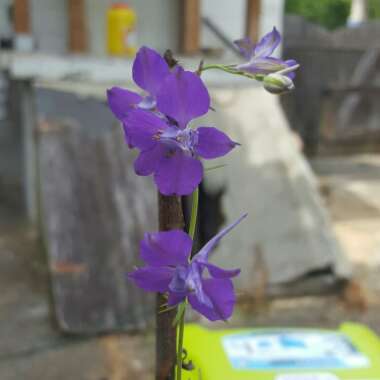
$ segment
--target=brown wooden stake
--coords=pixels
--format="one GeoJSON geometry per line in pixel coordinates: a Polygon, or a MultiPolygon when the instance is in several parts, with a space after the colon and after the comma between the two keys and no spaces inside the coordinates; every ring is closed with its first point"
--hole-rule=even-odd
{"type": "MultiPolygon", "coordinates": [[[[162,313],[162,305],[168,301],[162,294],[158,294],[156,301],[156,380],[174,380],[174,371],[176,359],[176,327],[172,324],[176,314],[176,309],[162,313]]],[[[184,229],[184,220],[181,202],[181,198],[174,196],[165,196],[160,193],[158,197],[159,207],[159,227],[160,231],[165,231],[175,229],[184,229]]]]}
{"type": "Polygon", "coordinates": [[[17,34],[28,34],[31,32],[30,21],[30,17],[29,0],[14,0],[14,29],[17,34]]]}
{"type": "Polygon", "coordinates": [[[181,16],[182,20],[181,41],[181,52],[189,55],[198,53],[200,48],[200,30],[201,26],[200,24],[201,20],[200,11],[200,0],[183,0],[181,3],[181,16]]]}
{"type": "Polygon", "coordinates": [[[247,0],[246,24],[246,34],[253,42],[257,42],[259,38],[259,26],[261,7],[261,0],[247,0]]]}
{"type": "Polygon", "coordinates": [[[87,42],[86,23],[85,4],[85,0],[68,0],[68,16],[69,46],[69,51],[75,53],[82,53],[87,51],[87,42]]]}
{"type": "MultiPolygon", "coordinates": [[[[176,340],[177,330],[173,323],[176,313],[176,309],[162,313],[161,306],[168,301],[162,294],[158,294],[156,300],[156,380],[175,380],[176,346],[176,340]]],[[[159,231],[166,231],[174,229],[184,229],[184,219],[181,200],[181,197],[175,196],[165,196],[158,193],[159,231]]],[[[164,57],[170,68],[174,67],[177,62],[173,57],[171,51],[167,50],[164,57]]]]}

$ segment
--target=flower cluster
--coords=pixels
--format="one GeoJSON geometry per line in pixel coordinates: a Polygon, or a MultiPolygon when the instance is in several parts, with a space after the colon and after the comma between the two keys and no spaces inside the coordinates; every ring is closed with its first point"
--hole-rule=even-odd
{"type": "Polygon", "coordinates": [[[140,152],[134,164],[136,174],[146,176],[153,174],[155,182],[160,192],[165,195],[187,195],[193,192],[203,178],[203,168],[200,158],[207,159],[212,159],[223,156],[232,150],[237,144],[224,133],[213,127],[201,126],[197,128],[190,127],[189,123],[194,119],[207,113],[210,107],[210,97],[206,87],[199,76],[178,66],[171,71],[163,58],[155,51],[146,47],[142,47],[137,54],[133,66],[133,79],[147,94],[143,96],[131,91],[117,87],[113,87],[107,92],[109,105],[114,114],[123,124],[127,143],[132,148],[137,148],[140,152]]]}
{"type": "MultiPolygon", "coordinates": [[[[133,80],[143,91],[143,95],[120,87],[113,87],[107,91],[108,103],[111,110],[123,126],[126,142],[130,148],[136,148],[139,152],[134,164],[136,175],[147,176],[152,175],[159,191],[164,195],[187,195],[193,193],[203,178],[203,167],[201,159],[213,159],[227,154],[239,144],[231,140],[226,134],[214,127],[204,126],[193,127],[191,121],[206,114],[210,108],[210,97],[207,89],[200,76],[201,72],[210,69],[219,69],[231,74],[242,75],[262,82],[265,89],[272,93],[281,94],[294,88],[295,71],[299,66],[295,60],[282,60],[271,55],[282,40],[275,27],[271,32],[265,35],[256,45],[247,39],[235,41],[245,59],[244,63],[229,65],[199,65],[198,74],[186,70],[177,64],[173,67],[169,67],[165,59],[153,49],[142,47],[138,52],[133,64],[133,80]]],[[[210,253],[220,239],[239,223],[246,215],[224,229],[206,244],[197,254],[191,257],[193,229],[190,236],[181,230],[152,233],[146,233],[141,243],[141,257],[146,263],[145,267],[135,269],[129,276],[143,290],[168,294],[168,307],[185,304],[187,300],[193,308],[210,320],[226,320],[231,316],[235,302],[235,296],[231,278],[239,274],[239,269],[225,270],[214,265],[208,261],[210,253]]],[[[182,358],[181,346],[177,357],[182,358]]],[[[195,226],[196,212],[193,221],[195,226]]]]}
{"type": "Polygon", "coordinates": [[[159,292],[168,294],[168,307],[175,306],[187,299],[192,307],[211,321],[228,319],[232,313],[235,302],[235,296],[231,278],[239,274],[241,269],[225,270],[209,262],[209,255],[212,250],[221,239],[225,235],[247,216],[245,214],[235,222],[221,231],[214,237],[191,259],[192,241],[189,235],[180,230],[152,233],[146,233],[141,243],[140,250],[141,257],[147,265],[132,272],[129,276],[138,286],[147,291],[159,292]],[[206,269],[209,277],[203,276],[206,269]]]}

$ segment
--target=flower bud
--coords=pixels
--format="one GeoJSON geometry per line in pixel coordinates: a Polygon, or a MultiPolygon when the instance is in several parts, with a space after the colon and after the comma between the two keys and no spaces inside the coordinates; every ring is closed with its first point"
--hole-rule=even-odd
{"type": "Polygon", "coordinates": [[[295,87],[293,81],[288,77],[284,75],[276,73],[273,73],[266,75],[263,80],[263,85],[266,90],[271,93],[279,95],[290,91],[294,89],[295,87]]]}

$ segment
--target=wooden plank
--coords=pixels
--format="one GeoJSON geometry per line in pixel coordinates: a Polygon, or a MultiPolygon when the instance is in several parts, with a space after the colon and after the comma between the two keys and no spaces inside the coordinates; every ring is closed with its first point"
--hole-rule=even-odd
{"type": "Polygon", "coordinates": [[[126,146],[119,126],[109,127],[105,132],[91,135],[79,126],[46,122],[40,127],[39,138],[39,152],[43,233],[49,259],[55,310],[59,327],[66,332],[75,333],[97,333],[106,331],[138,329],[144,327],[153,315],[154,301],[152,296],[144,293],[126,279],[126,273],[131,271],[139,261],[139,242],[145,231],[156,230],[156,219],[157,215],[156,196],[153,185],[145,178],[136,176],[132,168],[134,156],[126,146]]]}
{"type": "Polygon", "coordinates": [[[183,0],[181,5],[182,21],[182,28],[181,49],[182,53],[187,54],[195,54],[199,52],[200,46],[200,0],[183,0]]]}
{"type": "Polygon", "coordinates": [[[257,42],[259,38],[259,33],[261,5],[261,0],[247,0],[246,23],[246,34],[253,42],[257,42]]]}
{"type": "Polygon", "coordinates": [[[88,43],[87,38],[86,25],[85,2],[84,0],[68,0],[68,16],[69,44],[69,51],[75,53],[82,53],[87,51],[88,43]]]}
{"type": "Polygon", "coordinates": [[[16,33],[17,34],[28,34],[31,32],[30,11],[29,4],[29,0],[15,0],[13,1],[14,11],[14,29],[16,33]]]}
{"type": "MultiPolygon", "coordinates": [[[[380,49],[376,48],[377,49],[369,49],[365,52],[355,68],[352,77],[349,81],[349,85],[358,86],[363,85],[367,83],[371,83],[371,79],[375,76],[378,68],[378,64],[380,57],[380,49]]],[[[337,128],[340,129],[344,128],[349,125],[355,113],[357,113],[363,100],[363,94],[359,93],[348,94],[337,111],[337,128]]]]}

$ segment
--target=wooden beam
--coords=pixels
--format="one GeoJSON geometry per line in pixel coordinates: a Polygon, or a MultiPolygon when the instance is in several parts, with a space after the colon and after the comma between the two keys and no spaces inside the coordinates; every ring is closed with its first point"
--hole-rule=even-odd
{"type": "Polygon", "coordinates": [[[14,11],[14,29],[17,35],[18,34],[30,34],[31,30],[30,21],[30,15],[29,0],[15,0],[13,1],[14,11]]]}
{"type": "Polygon", "coordinates": [[[195,54],[199,52],[200,46],[200,29],[201,25],[200,20],[201,20],[200,13],[200,0],[183,0],[181,3],[182,32],[181,45],[181,52],[185,54],[195,54]]]}
{"type": "Polygon", "coordinates": [[[68,19],[69,23],[68,27],[69,35],[69,51],[75,53],[82,53],[87,51],[87,36],[86,25],[85,4],[85,0],[68,0],[68,19]]]}
{"type": "Polygon", "coordinates": [[[261,0],[247,0],[246,19],[246,34],[253,42],[257,42],[259,38],[260,15],[261,9],[261,0]]]}

